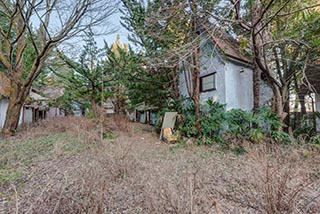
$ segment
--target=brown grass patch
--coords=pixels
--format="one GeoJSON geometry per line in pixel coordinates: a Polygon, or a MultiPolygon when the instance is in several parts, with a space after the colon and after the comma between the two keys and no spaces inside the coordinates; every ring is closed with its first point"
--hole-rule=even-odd
{"type": "MultiPolygon", "coordinates": [[[[320,190],[320,153],[316,150],[294,146],[281,146],[260,144],[252,145],[243,145],[247,152],[241,156],[229,151],[221,151],[220,146],[204,147],[183,144],[169,145],[160,143],[156,134],[143,131],[143,125],[129,123],[126,119],[116,117],[109,123],[114,135],[105,139],[94,146],[87,147],[84,152],[45,157],[29,166],[29,171],[23,181],[11,180],[0,200],[0,212],[9,213],[131,213],[310,213],[320,213],[320,202],[319,198],[320,190]]],[[[99,123],[82,118],[66,118],[65,122],[49,122],[40,126],[29,128],[23,136],[27,135],[31,138],[44,134],[71,132],[73,137],[82,136],[78,139],[90,144],[95,138],[87,137],[91,134],[99,137],[99,123]]]]}

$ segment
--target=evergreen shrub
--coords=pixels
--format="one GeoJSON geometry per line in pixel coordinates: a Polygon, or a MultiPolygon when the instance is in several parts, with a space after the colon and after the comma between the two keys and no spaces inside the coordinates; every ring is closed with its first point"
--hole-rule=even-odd
{"type": "Polygon", "coordinates": [[[267,107],[261,107],[256,112],[237,109],[233,109],[229,111],[226,111],[225,105],[209,100],[203,105],[201,105],[201,130],[196,130],[196,118],[194,112],[194,105],[191,99],[186,99],[182,105],[177,125],[179,131],[186,137],[197,137],[198,144],[226,143],[226,140],[231,138],[247,140],[253,142],[262,142],[268,138],[276,142],[287,143],[292,141],[287,133],[280,131],[283,125],[279,120],[278,116],[267,107]]]}

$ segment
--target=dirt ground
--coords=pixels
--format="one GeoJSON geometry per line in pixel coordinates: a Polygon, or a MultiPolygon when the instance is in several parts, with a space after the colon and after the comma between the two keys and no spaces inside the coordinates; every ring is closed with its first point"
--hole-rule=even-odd
{"type": "Polygon", "coordinates": [[[184,140],[175,144],[165,144],[159,141],[157,134],[150,127],[135,123],[131,123],[122,118],[107,118],[104,122],[103,140],[101,140],[101,127],[99,122],[81,118],[69,117],[45,121],[33,127],[26,127],[17,136],[0,141],[0,213],[146,213],[295,213],[320,213],[320,149],[315,145],[284,145],[254,144],[229,145],[229,149],[221,145],[215,145],[210,147],[194,145],[191,140],[184,140]]]}

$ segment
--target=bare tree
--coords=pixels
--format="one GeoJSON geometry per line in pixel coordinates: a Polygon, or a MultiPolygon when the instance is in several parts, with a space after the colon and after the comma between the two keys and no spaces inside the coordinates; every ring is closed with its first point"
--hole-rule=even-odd
{"type": "Polygon", "coordinates": [[[5,122],[2,132],[3,135],[13,134],[18,126],[20,111],[30,90],[32,83],[41,72],[45,62],[49,55],[55,47],[64,41],[82,32],[88,28],[100,25],[117,10],[117,3],[113,0],[15,0],[0,0],[0,14],[5,24],[0,26],[0,62],[5,67],[4,72],[6,76],[10,81],[11,86],[10,99],[5,122]],[[31,61],[27,62],[30,66],[26,66],[26,62],[25,57],[28,49],[32,51],[31,61]]]}
{"type": "MultiPolygon", "coordinates": [[[[297,13],[308,10],[309,12],[320,6],[318,2],[313,0],[305,1],[306,5],[290,0],[279,1],[271,0],[259,0],[255,1],[237,0],[229,0],[233,9],[232,17],[228,18],[212,15],[215,19],[225,23],[233,24],[239,30],[240,28],[240,34],[248,35],[250,50],[252,54],[254,89],[254,108],[259,107],[260,82],[261,74],[266,80],[272,90],[274,95],[273,100],[273,108],[283,122],[288,116],[289,108],[288,101],[290,94],[290,88],[304,70],[304,64],[308,62],[308,45],[297,36],[299,31],[291,33],[294,24],[298,24],[300,20],[296,18],[297,13]]],[[[290,123],[286,121],[287,125],[290,123]]]]}

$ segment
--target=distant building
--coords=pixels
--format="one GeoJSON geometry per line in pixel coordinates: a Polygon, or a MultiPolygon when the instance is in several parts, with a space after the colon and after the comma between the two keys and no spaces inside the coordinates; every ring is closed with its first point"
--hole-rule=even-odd
{"type": "Polygon", "coordinates": [[[26,101],[24,105],[23,104],[22,115],[19,117],[22,117],[22,123],[26,124],[36,122],[42,119],[46,119],[49,108],[47,104],[48,98],[45,97],[39,94],[41,93],[32,88],[26,101]]]}
{"type": "Polygon", "coordinates": [[[52,104],[55,101],[60,97],[63,96],[65,88],[61,86],[47,86],[45,87],[41,87],[40,89],[43,94],[47,97],[49,101],[51,101],[49,106],[48,107],[47,117],[49,118],[52,117],[65,116],[65,110],[60,106],[52,104]]]}
{"type": "Polygon", "coordinates": [[[154,125],[156,124],[158,119],[157,114],[159,110],[159,107],[153,106],[149,106],[144,103],[142,103],[136,107],[134,112],[133,115],[133,119],[134,121],[146,124],[154,125]]]}
{"type": "Polygon", "coordinates": [[[106,114],[111,115],[109,114],[113,114],[115,113],[115,109],[114,105],[111,100],[110,98],[108,99],[104,102],[104,108],[106,112],[106,114]]]}
{"type": "MultiPolygon", "coordinates": [[[[10,81],[6,78],[4,74],[0,72],[0,130],[3,127],[5,120],[9,102],[10,92],[11,87],[10,86],[10,81]]],[[[19,124],[23,123],[22,122],[22,119],[20,116],[19,124]]],[[[20,114],[22,114],[22,109],[20,114]]]]}
{"type": "MultiPolygon", "coordinates": [[[[57,106],[49,106],[48,104],[50,100],[55,99],[63,94],[62,89],[58,87],[58,89],[49,88],[41,90],[41,92],[33,88],[32,87],[27,98],[21,110],[19,120],[19,125],[24,124],[28,124],[39,121],[39,120],[48,118],[56,116],[64,116],[64,111],[57,106]]],[[[10,97],[10,82],[4,74],[0,72],[0,130],[3,126],[5,121],[10,97]]]]}
{"type": "MultiPolygon", "coordinates": [[[[40,95],[36,90],[32,89],[31,90],[27,99],[20,112],[19,123],[19,125],[24,124],[22,123],[26,124],[38,121],[38,120],[46,118],[48,107],[45,103],[48,99],[40,95]]],[[[0,128],[1,130],[3,126],[5,121],[10,97],[10,82],[7,78],[3,73],[0,73],[0,128]]]]}

